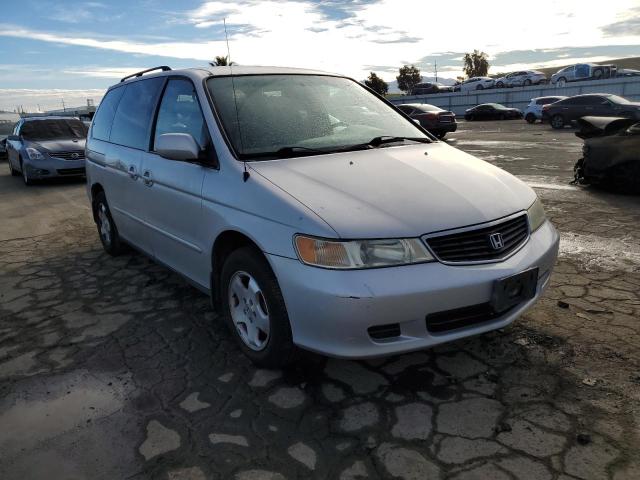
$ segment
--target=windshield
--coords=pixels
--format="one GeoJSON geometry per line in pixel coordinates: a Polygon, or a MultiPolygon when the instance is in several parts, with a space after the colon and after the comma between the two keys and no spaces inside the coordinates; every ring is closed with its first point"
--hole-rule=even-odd
{"type": "Polygon", "coordinates": [[[429,139],[414,123],[400,115],[391,107],[373,95],[356,82],[346,78],[315,75],[246,75],[233,77],[233,86],[231,77],[215,77],[208,80],[207,84],[223,126],[236,152],[244,159],[277,152],[285,148],[314,149],[316,154],[346,149],[370,142],[375,136],[405,137],[429,139]],[[234,103],[234,86],[236,99],[234,103]]]}
{"type": "Polygon", "coordinates": [[[82,121],[71,119],[52,119],[50,120],[37,120],[25,122],[21,128],[20,135],[26,140],[44,140],[67,139],[84,139],[87,135],[87,128],[82,121]]]}

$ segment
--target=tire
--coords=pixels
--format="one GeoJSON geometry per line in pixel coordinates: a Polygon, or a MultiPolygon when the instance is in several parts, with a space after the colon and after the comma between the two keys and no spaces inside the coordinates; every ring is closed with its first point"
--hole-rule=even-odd
{"type": "Polygon", "coordinates": [[[482,90],[484,89],[483,85],[480,84],[476,86],[476,90],[482,90]]]}
{"type": "Polygon", "coordinates": [[[503,88],[504,86],[503,82],[498,82],[496,85],[497,88],[503,88]]]}
{"type": "Polygon", "coordinates": [[[255,247],[242,247],[232,252],[224,262],[220,278],[222,310],[225,321],[244,354],[257,366],[268,368],[282,368],[292,363],[297,358],[298,350],[293,343],[290,323],[282,294],[276,278],[264,256],[255,247]]]}
{"type": "Polygon", "coordinates": [[[102,191],[97,193],[92,203],[93,212],[100,240],[106,253],[112,256],[119,256],[125,249],[124,245],[119,236],[117,228],[110,212],[105,193],[102,191]]]}
{"type": "Polygon", "coordinates": [[[603,78],[604,73],[602,69],[596,69],[593,73],[593,75],[595,80],[599,80],[603,78]]]}
{"type": "Polygon", "coordinates": [[[439,139],[441,140],[445,138],[447,132],[441,132],[443,131],[434,133],[434,136],[439,139]]]}
{"type": "Polygon", "coordinates": [[[525,121],[530,124],[534,124],[536,120],[536,116],[534,114],[530,113],[528,113],[525,117],[525,121]]]}
{"type": "Polygon", "coordinates": [[[552,128],[557,129],[563,129],[566,123],[565,120],[563,116],[559,114],[555,114],[551,119],[551,124],[552,128]]]}
{"type": "Polygon", "coordinates": [[[472,115],[466,115],[465,118],[466,121],[472,121],[474,120],[474,116],[472,115]]]}
{"type": "Polygon", "coordinates": [[[523,86],[526,86],[524,87],[529,86],[533,85],[532,84],[532,81],[530,79],[526,79],[525,81],[524,79],[523,86]]]}
{"type": "Polygon", "coordinates": [[[557,80],[556,85],[559,87],[563,87],[566,85],[567,81],[565,77],[561,77],[557,80]]]}
{"type": "Polygon", "coordinates": [[[11,176],[15,176],[14,177],[19,175],[19,172],[13,168],[13,166],[10,159],[8,157],[7,159],[9,168],[11,176]]]}
{"type": "Polygon", "coordinates": [[[21,173],[23,181],[26,186],[32,186],[34,183],[33,179],[30,177],[22,161],[20,163],[21,169],[21,173]]]}
{"type": "Polygon", "coordinates": [[[506,120],[506,118],[505,114],[500,114],[498,118],[500,120],[506,120]]]}

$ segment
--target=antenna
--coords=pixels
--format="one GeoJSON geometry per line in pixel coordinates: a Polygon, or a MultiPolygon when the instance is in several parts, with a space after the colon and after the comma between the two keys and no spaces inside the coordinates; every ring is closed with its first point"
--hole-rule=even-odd
{"type": "MultiPolygon", "coordinates": [[[[227,50],[228,55],[227,56],[228,63],[230,70],[235,110],[236,116],[236,120],[239,136],[240,141],[241,149],[244,150],[242,137],[242,130],[240,126],[237,98],[233,74],[233,67],[231,59],[228,37],[226,25],[226,18],[223,18],[223,23],[224,27],[227,50]]],[[[243,159],[243,181],[245,182],[249,179],[250,175],[247,168],[246,160],[243,159]]]]}

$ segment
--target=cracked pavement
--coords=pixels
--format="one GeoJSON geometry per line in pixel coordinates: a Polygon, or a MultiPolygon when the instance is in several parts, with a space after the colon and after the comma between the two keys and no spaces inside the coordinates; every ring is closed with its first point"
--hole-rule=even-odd
{"type": "Polygon", "coordinates": [[[560,132],[522,122],[464,122],[448,142],[513,172],[535,187],[562,238],[560,257],[550,287],[542,300],[509,328],[423,352],[354,363],[305,355],[296,367],[285,371],[256,370],[239,351],[219,319],[211,312],[207,298],[175,274],[134,252],[115,258],[104,255],[89,213],[82,183],[66,183],[25,187],[2,168],[0,185],[0,476],[4,479],[50,479],[119,478],[276,480],[301,478],[360,479],[594,479],[640,479],[640,223],[640,199],[566,185],[581,146],[570,130],[560,132]]]}

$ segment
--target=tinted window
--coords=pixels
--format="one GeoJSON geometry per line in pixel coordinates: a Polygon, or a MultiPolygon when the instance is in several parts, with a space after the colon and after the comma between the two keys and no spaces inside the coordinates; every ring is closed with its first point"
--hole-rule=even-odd
{"type": "Polygon", "coordinates": [[[443,111],[442,109],[433,105],[429,104],[424,104],[416,108],[420,111],[425,112],[434,112],[443,111]]]}
{"type": "Polygon", "coordinates": [[[111,128],[116,109],[125,89],[125,87],[111,89],[102,100],[96,113],[93,120],[92,137],[101,140],[108,141],[109,139],[111,128]]]}
{"type": "Polygon", "coordinates": [[[409,115],[412,113],[414,109],[410,107],[402,106],[398,106],[399,109],[403,112],[409,115]]]}
{"type": "Polygon", "coordinates": [[[191,81],[184,79],[170,79],[167,85],[161,103],[157,118],[154,144],[160,135],[168,133],[186,133],[191,134],[201,148],[207,147],[210,142],[206,124],[197,97],[194,87],[191,81]]]}
{"type": "Polygon", "coordinates": [[[586,97],[582,97],[582,103],[580,104],[587,105],[599,105],[605,102],[605,100],[603,97],[595,96],[590,96],[586,97]]]}
{"type": "Polygon", "coordinates": [[[29,140],[42,140],[65,139],[82,139],[86,138],[87,128],[82,121],[72,119],[50,119],[45,120],[26,121],[23,125],[20,132],[24,139],[29,140]]]}
{"type": "Polygon", "coordinates": [[[583,100],[582,97],[572,97],[574,98],[570,98],[563,101],[562,102],[563,105],[581,105],[583,104],[583,100]]]}
{"type": "Polygon", "coordinates": [[[117,144],[139,149],[147,150],[149,143],[148,133],[157,97],[164,79],[160,77],[130,83],[127,87],[118,105],[111,131],[110,141],[117,144]]]}
{"type": "Polygon", "coordinates": [[[539,105],[544,105],[556,102],[559,99],[555,98],[544,98],[536,101],[536,104],[539,105]]]}

